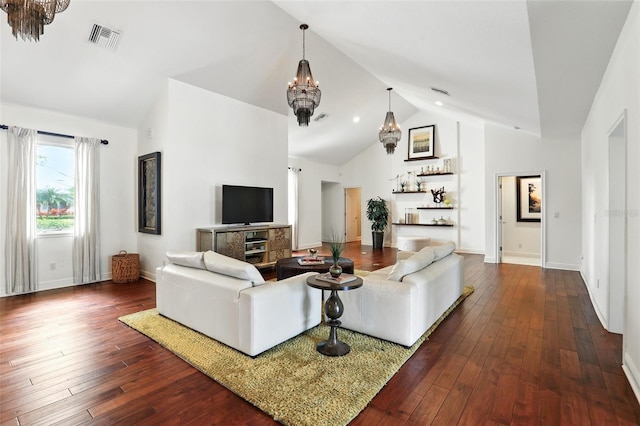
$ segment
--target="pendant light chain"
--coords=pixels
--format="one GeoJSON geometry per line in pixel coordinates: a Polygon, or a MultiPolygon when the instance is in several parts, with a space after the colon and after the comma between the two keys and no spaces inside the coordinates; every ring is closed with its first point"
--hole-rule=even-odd
{"type": "Polygon", "coordinates": [[[305,60],[307,58],[305,57],[306,49],[305,34],[306,28],[303,28],[303,58],[301,59],[305,60]]]}

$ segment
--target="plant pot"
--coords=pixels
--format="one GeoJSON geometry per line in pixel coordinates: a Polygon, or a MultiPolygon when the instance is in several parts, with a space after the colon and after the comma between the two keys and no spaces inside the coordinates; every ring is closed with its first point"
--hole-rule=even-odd
{"type": "Polygon", "coordinates": [[[374,249],[382,249],[383,247],[384,233],[383,231],[372,231],[373,250],[374,249]]]}
{"type": "Polygon", "coordinates": [[[342,271],[342,267],[336,262],[338,262],[337,259],[329,269],[329,272],[332,278],[337,278],[341,275],[342,271]]]}

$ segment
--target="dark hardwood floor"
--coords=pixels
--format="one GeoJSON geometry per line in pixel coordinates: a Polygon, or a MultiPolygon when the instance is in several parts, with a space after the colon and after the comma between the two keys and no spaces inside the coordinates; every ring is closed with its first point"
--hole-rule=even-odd
{"type": "MultiPolygon", "coordinates": [[[[621,336],[607,333],[599,324],[579,273],[525,266],[484,264],[482,255],[465,255],[465,282],[477,290],[448,317],[352,423],[356,425],[412,424],[423,425],[524,425],[640,425],[640,407],[621,369],[621,336]]],[[[119,316],[155,307],[155,288],[152,282],[142,280],[129,284],[101,283],[0,299],[0,425],[149,424],[237,424],[258,425],[275,423],[271,418],[152,341],[117,321],[119,316]]],[[[368,247],[348,243],[344,256],[353,258],[357,269],[372,270],[395,262],[395,249],[373,251],[368,247]]],[[[276,272],[266,270],[265,277],[272,278],[276,272]]]]}

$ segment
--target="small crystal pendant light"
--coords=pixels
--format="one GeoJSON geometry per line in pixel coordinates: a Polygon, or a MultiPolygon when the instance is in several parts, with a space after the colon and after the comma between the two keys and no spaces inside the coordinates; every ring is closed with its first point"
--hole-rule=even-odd
{"type": "Polygon", "coordinates": [[[303,24],[299,26],[303,33],[303,59],[299,61],[296,77],[293,83],[289,82],[287,92],[287,97],[288,105],[293,108],[294,114],[296,115],[299,126],[308,126],[310,119],[313,114],[315,109],[319,106],[321,96],[321,92],[318,86],[318,82],[313,80],[309,63],[305,58],[305,32],[308,28],[308,24],[303,24]]]}
{"type": "Polygon", "coordinates": [[[387,154],[393,154],[397,145],[397,144],[401,137],[401,131],[395,119],[394,114],[391,110],[391,105],[390,96],[392,88],[387,88],[389,95],[389,109],[386,115],[384,123],[380,128],[379,133],[379,139],[386,150],[387,154]]]}

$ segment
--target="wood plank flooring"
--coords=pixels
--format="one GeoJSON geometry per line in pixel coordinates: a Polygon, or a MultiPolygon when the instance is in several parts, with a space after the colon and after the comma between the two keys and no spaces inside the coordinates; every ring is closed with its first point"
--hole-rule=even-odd
{"type": "MultiPolygon", "coordinates": [[[[481,255],[465,255],[465,282],[477,290],[451,314],[351,424],[355,425],[640,425],[640,407],[621,369],[621,336],[608,333],[600,326],[581,278],[577,272],[546,270],[531,266],[483,264],[481,255]]],[[[152,341],[117,321],[119,316],[155,307],[155,285],[147,280],[129,284],[101,283],[0,299],[0,425],[17,425],[140,424],[145,425],[276,424],[271,418],[152,341]]],[[[353,258],[357,269],[373,270],[395,262],[395,249],[376,250],[350,242],[343,256],[353,258]]],[[[266,278],[274,277],[276,272],[266,270],[266,278]]]]}

